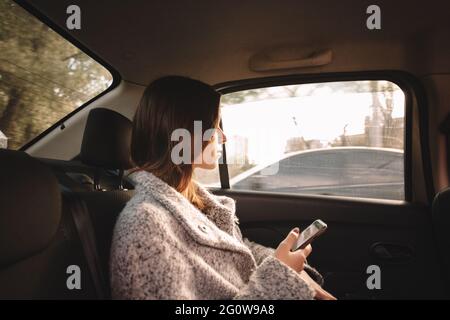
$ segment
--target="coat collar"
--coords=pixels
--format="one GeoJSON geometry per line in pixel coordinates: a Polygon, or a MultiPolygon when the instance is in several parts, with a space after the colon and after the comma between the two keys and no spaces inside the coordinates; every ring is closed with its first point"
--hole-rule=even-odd
{"type": "Polygon", "coordinates": [[[225,196],[216,196],[212,194],[200,184],[195,183],[200,197],[202,198],[206,206],[205,212],[200,211],[181,194],[172,187],[151,173],[144,171],[138,171],[130,175],[130,178],[136,181],[136,192],[142,195],[146,199],[152,201],[156,200],[166,208],[179,222],[196,241],[205,245],[233,251],[237,251],[244,252],[252,256],[250,249],[235,237],[234,225],[239,222],[235,214],[235,200],[225,196]]]}

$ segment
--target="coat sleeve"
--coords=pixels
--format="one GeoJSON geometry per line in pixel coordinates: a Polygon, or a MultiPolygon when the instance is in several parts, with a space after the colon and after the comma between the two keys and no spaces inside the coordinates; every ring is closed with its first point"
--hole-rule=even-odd
{"type": "Polygon", "coordinates": [[[244,243],[252,252],[258,265],[260,265],[265,258],[274,254],[275,250],[275,249],[261,245],[248,239],[249,238],[243,238],[244,243]]]}
{"type": "MultiPolygon", "coordinates": [[[[197,270],[205,269],[204,260],[178,247],[165,230],[157,231],[157,226],[153,226],[151,236],[142,237],[138,232],[126,234],[124,239],[118,236],[113,244],[115,246],[111,268],[111,281],[112,295],[114,299],[156,299],[160,300],[173,299],[199,299],[209,287],[199,287],[197,270]]],[[[299,276],[295,271],[271,255],[263,259],[262,263],[255,267],[248,281],[241,287],[236,289],[229,299],[293,299],[304,300],[313,298],[313,292],[310,288],[299,276]]],[[[229,282],[224,279],[224,286],[230,286],[229,282]]]]}
{"type": "Polygon", "coordinates": [[[296,300],[312,300],[314,297],[314,292],[300,277],[297,272],[273,256],[267,256],[257,267],[251,275],[248,283],[242,287],[233,299],[242,300],[262,300],[273,299],[296,300]]]}
{"type": "MultiPolygon", "coordinates": [[[[115,280],[112,281],[113,297],[120,299],[138,299],[147,300],[151,299],[164,300],[178,300],[199,299],[195,270],[201,267],[201,259],[187,260],[184,254],[175,247],[168,244],[157,248],[154,246],[149,250],[143,246],[134,248],[129,257],[132,261],[126,268],[114,274],[115,280]]],[[[262,300],[266,299],[307,300],[313,299],[313,292],[294,270],[272,256],[268,256],[253,271],[248,282],[242,287],[237,289],[236,294],[228,298],[239,300],[262,300]]]]}
{"type": "MultiPolygon", "coordinates": [[[[249,247],[253,254],[258,265],[260,265],[262,261],[269,256],[273,256],[275,249],[268,247],[262,245],[252,241],[247,238],[243,238],[243,242],[249,247]]],[[[314,268],[307,263],[306,262],[304,269],[311,277],[313,279],[321,286],[325,283],[322,275],[314,268]]]]}
{"type": "Polygon", "coordinates": [[[236,237],[248,247],[251,251],[254,257],[257,264],[258,265],[260,265],[265,258],[271,256],[273,256],[275,249],[268,247],[262,245],[252,241],[245,237],[243,237],[242,233],[237,223],[234,228],[235,233],[235,237],[236,237]]]}

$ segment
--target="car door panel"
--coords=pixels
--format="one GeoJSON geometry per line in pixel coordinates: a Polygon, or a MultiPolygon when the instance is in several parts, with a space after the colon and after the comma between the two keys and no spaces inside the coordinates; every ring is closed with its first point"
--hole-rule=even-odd
{"type": "Polygon", "coordinates": [[[441,280],[441,274],[434,249],[429,208],[419,205],[396,201],[371,200],[313,196],[298,196],[229,190],[215,190],[215,193],[230,196],[236,200],[237,213],[243,235],[254,241],[275,248],[293,227],[298,226],[303,229],[316,219],[321,219],[329,225],[326,233],[314,241],[312,254],[308,259],[309,263],[317,268],[325,277],[326,283],[325,287],[340,298],[374,299],[405,298],[434,298],[443,296],[444,290],[441,280]],[[371,265],[380,266],[381,289],[368,290],[366,283],[369,276],[366,269],[371,265]]]}

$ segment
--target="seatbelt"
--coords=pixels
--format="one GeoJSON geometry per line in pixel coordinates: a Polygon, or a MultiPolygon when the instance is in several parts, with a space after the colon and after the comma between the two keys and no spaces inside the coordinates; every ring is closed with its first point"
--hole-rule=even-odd
{"type": "Polygon", "coordinates": [[[77,230],[92,278],[98,299],[106,299],[105,290],[105,277],[101,265],[96,243],[94,230],[90,216],[85,202],[76,194],[66,189],[64,193],[70,201],[70,210],[77,230]]]}

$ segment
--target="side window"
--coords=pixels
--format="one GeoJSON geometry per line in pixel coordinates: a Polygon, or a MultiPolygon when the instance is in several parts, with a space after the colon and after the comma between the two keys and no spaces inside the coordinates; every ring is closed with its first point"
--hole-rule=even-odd
{"type": "Polygon", "coordinates": [[[217,168],[210,170],[206,169],[196,168],[194,171],[194,179],[201,183],[203,186],[208,187],[212,187],[216,188],[220,187],[220,178],[218,166],[217,168]]]}
{"type": "Polygon", "coordinates": [[[227,160],[231,188],[235,189],[298,194],[312,194],[400,200],[405,199],[404,184],[405,97],[403,91],[394,83],[387,81],[344,81],[334,82],[270,87],[241,91],[222,95],[221,108],[223,128],[228,140],[226,144],[227,160]]]}
{"type": "Polygon", "coordinates": [[[106,90],[112,84],[112,74],[105,68],[12,1],[8,0],[1,0],[0,5],[0,148],[18,149],[23,145],[84,103],[106,90]]]}

